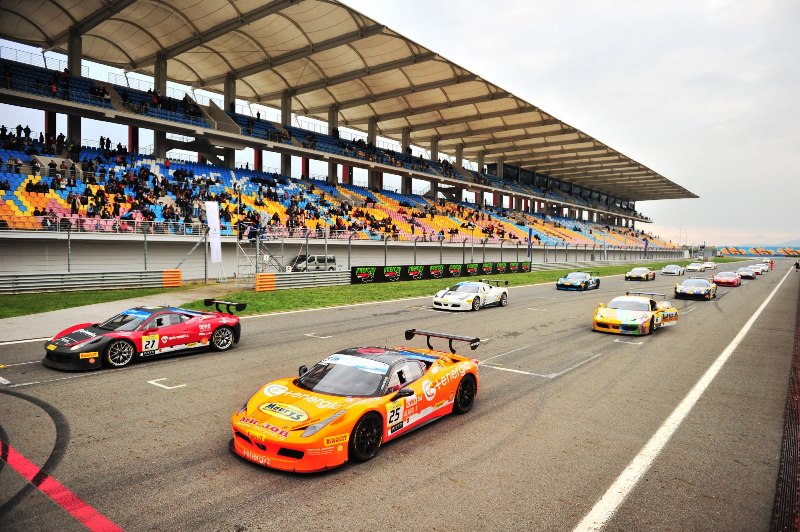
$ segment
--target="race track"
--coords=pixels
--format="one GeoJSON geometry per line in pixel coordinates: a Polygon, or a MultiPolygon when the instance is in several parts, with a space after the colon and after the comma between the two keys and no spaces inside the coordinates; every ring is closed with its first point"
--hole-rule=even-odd
{"type": "Polygon", "coordinates": [[[607,530],[766,530],[769,526],[777,476],[787,387],[794,347],[800,278],[786,261],[778,261],[775,270],[738,288],[721,288],[715,301],[674,300],[681,313],[679,324],[648,337],[624,337],[593,332],[590,327],[593,308],[628,289],[670,293],[676,279],[658,276],[654,282],[626,282],[619,276],[603,278],[599,291],[557,292],[553,284],[510,288],[509,307],[459,313],[433,311],[427,298],[243,319],[243,339],[234,350],[158,360],[115,371],[64,374],[41,366],[42,342],[2,345],[0,397],[0,440],[6,441],[0,472],[0,530],[84,530],[74,515],[45,495],[56,480],[84,503],[80,511],[95,511],[125,530],[570,530],[601,515],[607,530]],[[450,416],[384,446],[373,461],[307,476],[275,472],[238,459],[228,451],[230,416],[255,389],[272,379],[296,374],[299,364],[310,365],[341,348],[362,345],[425,345],[422,337],[405,343],[402,332],[410,327],[480,337],[484,342],[473,355],[481,361],[481,386],[475,408],[465,416],[450,416]],[[593,507],[626,470],[637,478],[624,501],[614,490],[593,513],[593,507]],[[715,362],[722,365],[690,405],[678,406],[715,362]],[[633,460],[660,428],[669,435],[658,452],[633,460]],[[727,359],[720,357],[770,295],[771,299],[727,359]],[[31,485],[17,470],[27,462],[44,469],[31,485]],[[661,427],[677,408],[684,417],[672,427],[661,427]]]}

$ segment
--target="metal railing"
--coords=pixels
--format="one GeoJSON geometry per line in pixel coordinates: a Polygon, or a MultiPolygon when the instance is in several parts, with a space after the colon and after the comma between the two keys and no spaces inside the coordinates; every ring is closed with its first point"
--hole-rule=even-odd
{"type": "Polygon", "coordinates": [[[62,273],[52,272],[33,274],[6,274],[0,275],[0,294],[31,293],[107,289],[162,287],[164,282],[164,271],[96,271],[84,273],[62,273]]]}

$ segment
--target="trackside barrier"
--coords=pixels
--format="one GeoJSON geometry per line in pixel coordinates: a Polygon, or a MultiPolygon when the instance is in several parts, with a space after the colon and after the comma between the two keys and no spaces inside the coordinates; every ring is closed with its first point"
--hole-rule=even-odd
{"type": "Polygon", "coordinates": [[[105,289],[178,287],[182,285],[181,270],[157,270],[152,271],[108,272],[21,274],[0,275],[0,294],[30,293],[64,291],[71,291],[105,289]]]}
{"type": "Polygon", "coordinates": [[[177,269],[171,269],[169,270],[164,270],[162,278],[163,282],[162,286],[166,288],[177,287],[182,286],[182,274],[181,270],[177,269]]]}
{"type": "Polygon", "coordinates": [[[346,271],[335,271],[331,272],[305,272],[283,273],[260,273],[256,275],[255,288],[256,292],[300,288],[305,288],[340,285],[346,285],[350,284],[350,272],[346,271]]]}

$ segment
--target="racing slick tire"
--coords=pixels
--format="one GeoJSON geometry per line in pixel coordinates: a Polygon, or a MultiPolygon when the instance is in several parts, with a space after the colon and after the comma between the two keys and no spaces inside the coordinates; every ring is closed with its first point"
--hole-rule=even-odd
{"type": "Polygon", "coordinates": [[[655,330],[655,323],[654,318],[651,318],[648,329],[648,333],[646,334],[650,335],[654,334],[655,330]]]}
{"type": "Polygon", "coordinates": [[[596,283],[595,287],[593,288],[598,289],[599,289],[600,285],[600,281],[599,279],[596,283]]]}
{"type": "Polygon", "coordinates": [[[348,455],[349,459],[359,462],[365,462],[375,457],[377,454],[382,442],[382,421],[381,416],[373,412],[370,412],[361,417],[354,427],[349,439],[348,450],[348,455]]]}
{"type": "Polygon", "coordinates": [[[117,368],[122,368],[128,365],[133,361],[135,354],[135,347],[131,342],[121,339],[115,339],[107,346],[103,353],[103,364],[108,367],[117,368]]]}
{"type": "Polygon", "coordinates": [[[472,311],[476,311],[480,310],[481,306],[481,302],[480,297],[476,297],[473,299],[472,306],[472,311]]]}
{"type": "Polygon", "coordinates": [[[473,406],[477,389],[477,385],[474,375],[468,374],[463,377],[458,386],[454,400],[453,409],[453,413],[460,415],[469,412],[473,406]]]}
{"type": "Polygon", "coordinates": [[[506,293],[504,293],[501,295],[500,302],[500,306],[503,307],[507,306],[508,304],[508,297],[506,293]]]}
{"type": "Polygon", "coordinates": [[[212,351],[224,351],[230,349],[234,342],[234,333],[232,328],[222,325],[214,331],[210,339],[210,347],[212,351]]]}

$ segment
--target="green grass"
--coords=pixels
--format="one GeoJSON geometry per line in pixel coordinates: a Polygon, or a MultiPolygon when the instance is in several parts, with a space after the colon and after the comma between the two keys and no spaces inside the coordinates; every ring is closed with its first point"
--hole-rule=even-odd
{"type": "MultiPolygon", "coordinates": [[[[249,303],[243,314],[257,314],[304,309],[337,306],[352,303],[361,303],[422,296],[431,296],[449,283],[453,284],[467,278],[400,282],[285,290],[257,293],[253,291],[232,292],[224,297],[230,300],[249,303]]],[[[159,288],[58,292],[39,294],[3,295],[0,307],[0,318],[6,318],[58,310],[92,304],[133,298],[194,288],[203,284],[193,283],[180,288],[167,289],[159,288]]],[[[509,281],[509,286],[554,282],[565,273],[574,270],[558,270],[494,276],[509,281]]],[[[604,276],[626,273],[633,265],[593,268],[604,276]]],[[[753,258],[726,257],[713,259],[718,263],[734,262],[753,258]]],[[[667,261],[650,265],[651,269],[659,269],[668,263],[687,264],[691,261],[667,261]]],[[[202,301],[195,301],[184,306],[188,308],[203,309],[202,301]]]]}
{"type": "MultiPolygon", "coordinates": [[[[330,307],[356,303],[363,303],[432,295],[448,285],[468,279],[463,277],[445,279],[366,284],[283,290],[271,292],[239,291],[224,296],[231,301],[247,303],[247,308],[239,314],[261,314],[304,309],[330,307]]],[[[541,271],[522,274],[494,275],[490,278],[509,280],[509,286],[514,286],[553,282],[567,273],[574,270],[565,270],[541,271]]],[[[601,276],[623,274],[636,265],[596,267],[593,271],[599,271],[601,276]]],[[[653,269],[659,269],[665,265],[676,263],[684,266],[690,261],[666,261],[648,265],[653,269]]],[[[182,307],[193,309],[203,309],[203,302],[199,300],[187,304],[182,307]]]]}
{"type": "Polygon", "coordinates": [[[79,291],[3,295],[0,307],[0,318],[6,318],[52,311],[92,304],[139,297],[173,291],[178,291],[186,288],[167,289],[161,288],[152,288],[109,290],[79,291]]]}

